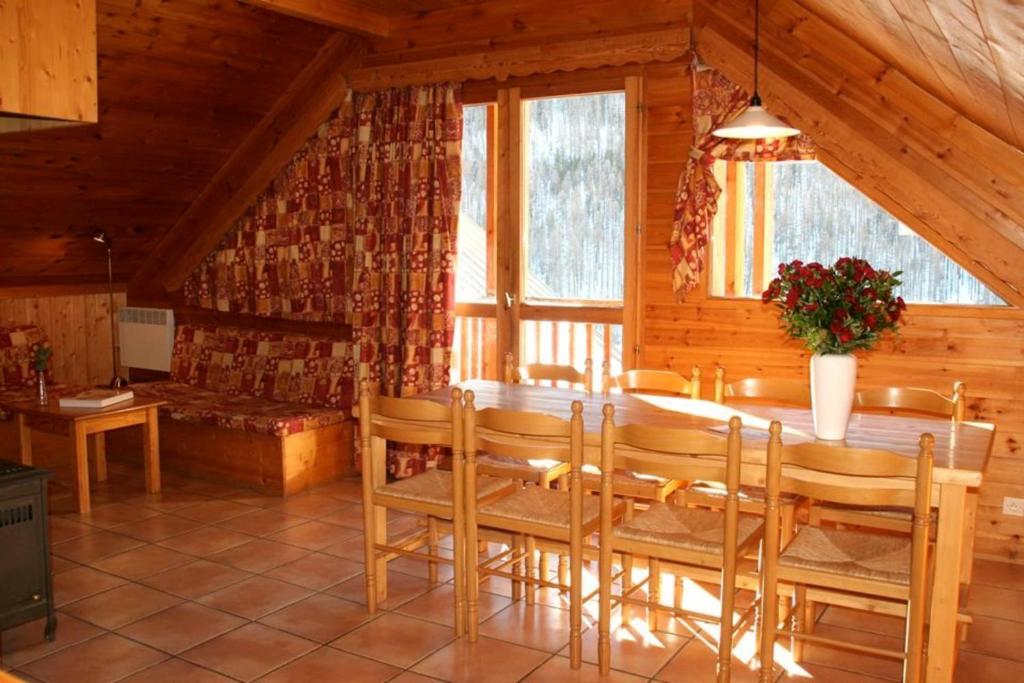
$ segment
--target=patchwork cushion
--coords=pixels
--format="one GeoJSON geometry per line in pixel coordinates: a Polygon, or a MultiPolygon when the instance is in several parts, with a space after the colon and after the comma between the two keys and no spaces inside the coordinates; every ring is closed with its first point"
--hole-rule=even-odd
{"type": "Polygon", "coordinates": [[[159,398],[169,402],[160,408],[161,414],[179,420],[224,428],[278,436],[285,436],[342,422],[347,419],[347,411],[317,407],[301,403],[287,402],[229,394],[171,381],[132,385],[132,390],[140,397],[159,398]]]}
{"type": "Polygon", "coordinates": [[[231,395],[334,408],[350,408],[353,400],[355,363],[350,343],[345,340],[229,327],[202,325],[180,325],[177,330],[172,357],[170,379],[176,382],[231,395]]]}
{"type": "Polygon", "coordinates": [[[33,325],[20,325],[11,327],[0,327],[0,389],[14,389],[20,387],[33,387],[36,380],[36,373],[34,362],[36,349],[48,341],[42,329],[33,325]]]}
{"type": "Polygon", "coordinates": [[[779,557],[780,566],[810,569],[828,573],[882,581],[902,585],[909,585],[911,564],[911,539],[907,536],[881,534],[850,530],[806,526],[801,529],[779,557]]]}
{"type": "MultiPolygon", "coordinates": [[[[721,555],[723,551],[725,516],[723,512],[654,502],[648,509],[638,513],[631,519],[614,528],[613,534],[618,538],[674,547],[699,552],[721,555]]],[[[746,542],[762,527],[762,520],[756,516],[739,515],[737,540],[740,545],[746,542]]]]}

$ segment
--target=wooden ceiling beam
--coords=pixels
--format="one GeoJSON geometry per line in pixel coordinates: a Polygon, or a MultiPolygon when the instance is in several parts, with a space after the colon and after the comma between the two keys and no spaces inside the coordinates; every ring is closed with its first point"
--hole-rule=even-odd
{"type": "Polygon", "coordinates": [[[372,37],[388,37],[391,29],[391,16],[360,3],[349,0],[239,0],[246,4],[327,26],[336,29],[372,37]]]}
{"type": "Polygon", "coordinates": [[[302,145],[343,101],[347,90],[346,74],[361,61],[365,51],[363,40],[340,32],[331,37],[242,142],[159,243],[132,281],[133,290],[154,291],[154,283],[167,291],[177,290],[205,257],[214,250],[244,211],[268,185],[302,145]]]}
{"type": "MultiPolygon", "coordinates": [[[[904,126],[891,130],[878,117],[859,110],[854,101],[870,95],[855,78],[847,76],[830,88],[807,70],[807,58],[824,59],[820,54],[813,54],[791,35],[785,42],[764,28],[768,22],[762,17],[761,52],[761,93],[771,111],[785,117],[813,138],[823,162],[1017,307],[1024,305],[1024,275],[1018,266],[1024,259],[1024,243],[1019,239],[1021,226],[1016,225],[943,165],[942,155],[929,155],[908,142],[908,130],[918,126],[923,132],[929,129],[899,109],[893,113],[905,118],[904,126]],[[999,218],[1005,230],[996,229],[990,219],[999,218]],[[794,56],[791,50],[803,50],[803,56],[794,56]]],[[[705,7],[696,17],[698,50],[705,60],[735,82],[749,89],[752,84],[749,27],[742,27],[743,18],[724,17],[705,7]]],[[[945,156],[961,154],[958,148],[945,156]]]]}

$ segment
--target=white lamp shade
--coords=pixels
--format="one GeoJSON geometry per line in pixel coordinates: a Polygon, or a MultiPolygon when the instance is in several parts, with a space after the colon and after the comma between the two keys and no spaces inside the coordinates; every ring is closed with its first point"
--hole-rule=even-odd
{"type": "Polygon", "coordinates": [[[789,137],[798,135],[800,131],[787,125],[758,105],[752,104],[747,109],[723,126],[713,131],[713,135],[723,138],[736,139],[756,139],[789,137]]]}

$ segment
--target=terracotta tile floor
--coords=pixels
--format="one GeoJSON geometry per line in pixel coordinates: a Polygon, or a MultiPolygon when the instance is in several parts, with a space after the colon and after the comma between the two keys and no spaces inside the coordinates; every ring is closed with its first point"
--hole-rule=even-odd
{"type": "MultiPolygon", "coordinates": [[[[286,501],[216,484],[166,474],[163,493],[143,495],[141,470],[111,462],[109,482],[94,485],[95,512],[85,517],[71,513],[67,473],[59,473],[51,487],[51,524],[59,625],[56,643],[43,641],[41,621],[4,631],[0,637],[0,666],[25,680],[52,683],[199,683],[232,681],[313,682],[538,681],[565,682],[608,681],[669,683],[712,680],[715,654],[682,624],[665,618],[653,633],[639,617],[615,632],[613,675],[601,680],[596,673],[594,611],[585,617],[584,668],[572,672],[567,660],[568,616],[562,596],[548,590],[533,607],[511,602],[508,581],[488,580],[481,596],[481,641],[475,645],[453,638],[450,571],[441,571],[442,585],[428,586],[424,564],[404,559],[391,564],[388,601],[376,616],[366,614],[363,592],[360,490],[358,480],[341,481],[286,501]]],[[[961,649],[956,681],[1015,681],[1024,678],[1024,567],[978,561],[969,606],[976,621],[961,649]]],[[[846,652],[809,647],[796,679],[835,683],[895,680],[899,668],[888,662],[846,652]]],[[[902,620],[830,608],[820,615],[819,631],[866,643],[899,642],[902,620]]],[[[751,652],[741,642],[734,665],[734,682],[756,680],[743,661],[751,652]]],[[[410,528],[411,519],[398,517],[391,526],[394,533],[410,528]]]]}

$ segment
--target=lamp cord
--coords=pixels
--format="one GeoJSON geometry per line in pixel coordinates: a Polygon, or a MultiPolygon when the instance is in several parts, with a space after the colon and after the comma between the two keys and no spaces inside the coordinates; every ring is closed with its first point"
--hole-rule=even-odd
{"type": "Polygon", "coordinates": [[[754,26],[755,30],[754,45],[754,97],[759,98],[759,23],[759,0],[755,0],[755,11],[754,26]]]}

